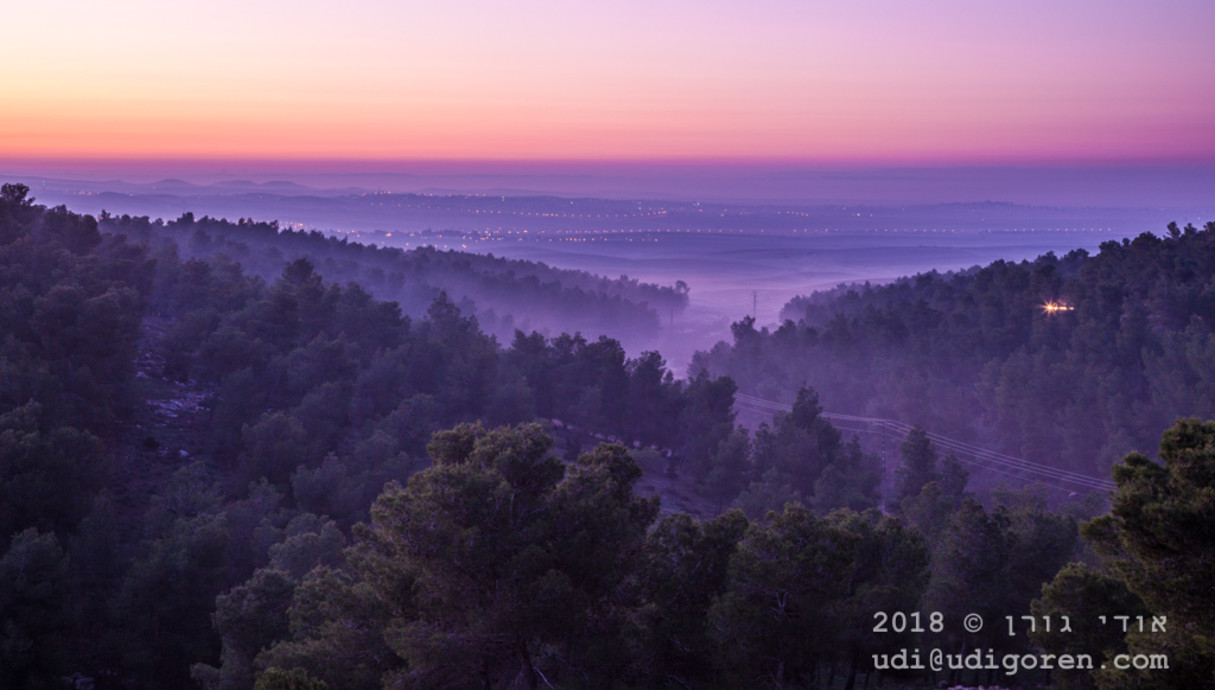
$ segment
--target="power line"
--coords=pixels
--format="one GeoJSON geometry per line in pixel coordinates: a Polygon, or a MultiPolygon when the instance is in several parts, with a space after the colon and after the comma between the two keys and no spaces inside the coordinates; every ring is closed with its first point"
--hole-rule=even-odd
{"type": "MultiPolygon", "coordinates": [[[[1102,491],[1113,491],[1116,487],[1113,481],[1085,474],[1069,471],[994,451],[927,431],[926,436],[938,447],[954,453],[960,462],[1023,481],[1028,478],[1042,481],[1062,490],[1069,490],[1069,486],[1102,491]]],[[[913,426],[896,420],[826,412],[820,414],[839,428],[849,431],[880,434],[901,439],[913,430],[913,426]]],[[[736,405],[754,412],[767,413],[792,410],[792,406],[744,394],[735,394],[736,405]]]]}

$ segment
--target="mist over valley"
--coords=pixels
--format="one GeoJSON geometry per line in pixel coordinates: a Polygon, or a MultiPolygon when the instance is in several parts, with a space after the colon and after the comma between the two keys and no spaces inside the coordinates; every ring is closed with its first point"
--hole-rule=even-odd
{"type": "Polygon", "coordinates": [[[203,3],[38,1],[6,5],[0,119],[0,690],[721,690],[1215,689],[1215,117],[1214,2],[692,2],[452,2],[221,0],[203,3]]]}
{"type": "MultiPolygon", "coordinates": [[[[1194,176],[1175,175],[1184,182],[1162,198],[1188,201],[1181,207],[1126,206],[1126,202],[1160,201],[1162,194],[1125,194],[1137,175],[1107,170],[1105,186],[1086,177],[1079,190],[1072,174],[1070,197],[1103,202],[1105,206],[1050,205],[1039,202],[1057,198],[1054,170],[919,171],[798,172],[775,169],[677,168],[662,177],[609,166],[571,172],[558,170],[444,171],[415,174],[294,173],[298,182],[263,173],[248,179],[183,170],[192,178],[139,181],[39,178],[32,185],[42,202],[95,214],[146,216],[171,220],[187,212],[198,218],[276,220],[283,229],[314,230],[364,244],[411,249],[423,246],[538,262],[559,268],[668,286],[682,280],[690,289],[686,310],[661,313],[661,329],[645,334],[578,323],[588,338],[604,334],[622,339],[631,354],[659,348],[677,373],[684,374],[693,354],[729,337],[729,324],[749,315],[761,325],[779,325],[789,299],[849,283],[881,283],[923,272],[964,270],[1000,259],[1018,261],[1081,248],[1093,253],[1102,242],[1160,230],[1171,221],[1201,223],[1215,214],[1195,188],[1194,176]],[[341,181],[415,187],[439,182],[474,193],[389,191],[354,187],[310,187],[306,183],[341,181]],[[612,185],[625,185],[638,192],[646,183],[656,190],[705,197],[705,201],[611,198],[612,185]],[[984,193],[1025,201],[945,201],[984,193]],[[728,193],[707,180],[757,198],[729,201],[718,199],[728,193]],[[850,204],[821,202],[831,195],[861,200],[850,204]],[[799,202],[771,202],[782,193],[806,198],[799,202]],[[493,182],[512,182],[501,189],[476,188],[493,182]],[[568,194],[594,191],[608,198],[568,194]]],[[[561,328],[538,314],[516,313],[514,325],[555,334],[561,328]]],[[[513,326],[485,325],[503,341],[509,340],[513,326]]]]}
{"type": "MultiPolygon", "coordinates": [[[[1189,615],[1132,578],[1143,568],[1203,582],[1203,534],[1164,528],[1187,541],[1181,561],[1125,550],[1117,539],[1154,528],[1138,516],[1113,527],[1106,511],[1177,510],[1190,525],[1209,502],[1200,486],[1215,429],[1189,415],[1214,416],[1215,225],[1204,210],[970,203],[790,203],[334,190],[323,194],[289,182],[127,184],[36,181],[43,206],[21,182],[6,182],[0,198],[0,371],[0,528],[14,535],[0,562],[7,587],[6,632],[28,642],[0,649],[2,682],[20,688],[23,677],[73,677],[98,687],[434,687],[514,687],[520,669],[579,688],[627,675],[622,687],[656,687],[674,675],[695,686],[771,672],[763,658],[790,653],[789,685],[811,688],[838,664],[851,679],[884,677],[880,655],[856,656],[853,645],[963,644],[956,634],[872,641],[872,611],[926,610],[940,623],[980,610],[989,620],[1049,603],[1079,620],[1077,585],[1106,591],[1105,607],[1189,615]],[[831,626],[828,634],[770,617],[769,588],[831,626]],[[781,573],[808,558],[821,565],[814,575],[781,573]],[[732,654],[740,639],[764,654],[732,654]],[[779,650],[787,639],[806,646],[804,653],[779,650]],[[1084,563],[1113,557],[1108,572],[1084,563]]],[[[1020,663],[1034,651],[1020,638],[992,637],[985,644],[1020,663]]],[[[1197,678],[1211,667],[1201,654],[1173,674],[1197,678]]],[[[1155,649],[1115,636],[1114,649],[1155,649]]]]}

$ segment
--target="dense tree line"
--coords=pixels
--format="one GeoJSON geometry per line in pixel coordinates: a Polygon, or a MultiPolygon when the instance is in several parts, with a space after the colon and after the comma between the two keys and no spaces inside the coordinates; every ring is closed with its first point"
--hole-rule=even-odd
{"type": "Polygon", "coordinates": [[[896,419],[1032,460],[1103,477],[1128,448],[1151,451],[1162,430],[1182,416],[1215,416],[1215,223],[1200,229],[1172,225],[1164,238],[1145,233],[1133,239],[1105,242],[1094,257],[1079,249],[1059,258],[1052,253],[1021,263],[998,261],[985,267],[947,274],[932,272],[882,285],[854,285],[793,300],[783,310],[787,320],[776,330],[758,329],[750,318],[734,324],[732,340],[698,356],[692,366],[732,378],[745,393],[776,400],[792,400],[800,383],[810,384],[831,402],[832,411],[896,419]],[[1062,304],[1065,309],[1046,310],[1046,303],[1062,304]]]}
{"type": "Polygon", "coordinates": [[[962,496],[933,531],[894,517],[842,509],[821,516],[795,502],[752,522],[736,510],[699,522],[679,512],[657,519],[657,504],[632,494],[640,469],[619,445],[602,445],[566,467],[548,452],[552,441],[535,424],[497,429],[468,424],[436,434],[428,450],[436,463],[403,485],[391,484],[374,504],[370,523],[354,531],[353,544],[301,577],[272,565],[218,600],[217,622],[224,634],[224,665],[194,667],[207,687],[296,687],[391,688],[430,687],[854,687],[880,676],[900,686],[928,686],[940,682],[1069,688],[1214,687],[1209,571],[1215,424],[1188,421],[1164,434],[1164,468],[1131,454],[1115,473],[1119,486],[1111,513],[1085,523],[1083,531],[1099,557],[1083,548],[1074,517],[1050,512],[1033,494],[1009,495],[990,509],[962,496]],[[908,648],[993,659],[979,668],[899,671],[884,660],[908,648]],[[1118,654],[1163,654],[1167,662],[1150,670],[1116,667],[1118,654]],[[1092,668],[1038,667],[1039,660],[1065,654],[1086,655],[1092,668]],[[988,623],[980,632],[966,632],[962,620],[977,613],[988,623]],[[1130,618],[1129,632],[1118,629],[1117,616],[1130,618]],[[1136,621],[1166,621],[1160,629],[1136,621]]]}
{"type": "Polygon", "coordinates": [[[330,280],[339,283],[356,282],[379,299],[397,301],[407,315],[421,316],[440,292],[445,292],[466,312],[476,314],[487,332],[506,338],[515,330],[551,332],[581,331],[643,337],[655,335],[660,317],[683,310],[688,303],[686,285],[656,286],[623,276],[614,279],[532,262],[424,246],[410,250],[364,244],[314,231],[283,229],[277,223],[240,219],[236,222],[208,217],[195,218],[189,211],[171,222],[140,217],[101,215],[100,229],[166,251],[174,251],[182,258],[208,259],[223,255],[239,258],[245,271],[273,282],[284,263],[305,257],[330,280]]]}
{"type": "Polygon", "coordinates": [[[1209,571],[1215,426],[1187,421],[1164,435],[1163,467],[1135,454],[1114,474],[1119,486],[1110,514],[1077,526],[1077,516],[1054,513],[1033,492],[1002,492],[977,500],[955,460],[939,457],[921,428],[907,436],[896,495],[880,497],[875,462],[824,420],[816,391],[800,387],[793,408],[750,433],[734,424],[734,381],[704,375],[677,381],[656,352],[630,358],[614,339],[518,332],[506,349],[441,292],[414,318],[352,283],[327,283],[309,260],[293,258],[269,282],[223,256],[183,259],[168,244],[100,233],[94,218],[34,205],[22,185],[4,185],[0,200],[0,492],[0,687],[25,688],[729,687],[855,687],[881,676],[903,683],[1009,681],[992,670],[941,675],[883,669],[876,656],[910,646],[1020,654],[1039,649],[1109,654],[1167,649],[1177,663],[1169,672],[1030,675],[1017,681],[1114,688],[1141,681],[1168,687],[1212,685],[1209,571]],[[965,611],[988,618],[1068,611],[1078,621],[1096,608],[1114,614],[1141,612],[1174,620],[1166,636],[1093,629],[1075,637],[965,635],[958,626],[965,611]],[[646,471],[674,473],[712,504],[702,520],[669,511],[635,489],[646,471]],[[921,632],[874,629],[876,612],[942,612],[949,625],[921,632]]]}
{"type": "MultiPolygon", "coordinates": [[[[182,686],[192,663],[213,658],[221,648],[209,617],[217,597],[271,561],[270,547],[318,535],[344,542],[388,480],[402,481],[431,462],[424,449],[435,431],[477,419],[494,425],[560,417],[561,456],[573,459],[599,435],[681,452],[704,427],[731,428],[730,400],[690,416],[698,391],[716,381],[677,382],[656,352],[630,360],[617,340],[517,333],[514,348],[504,349],[441,291],[419,318],[404,315],[397,303],[377,301],[359,285],[326,283],[307,258],[280,263],[278,278],[269,283],[226,256],[185,260],[165,238],[147,237],[147,244],[100,232],[95,218],[35,205],[23,185],[5,185],[0,204],[0,320],[3,324],[0,400],[0,524],[16,563],[45,563],[47,579],[32,591],[48,615],[27,631],[23,614],[3,646],[6,687],[78,672],[102,684],[138,687],[182,686]]],[[[311,545],[293,559],[323,558],[311,545]]],[[[301,576],[313,563],[295,564],[301,576]]]]}

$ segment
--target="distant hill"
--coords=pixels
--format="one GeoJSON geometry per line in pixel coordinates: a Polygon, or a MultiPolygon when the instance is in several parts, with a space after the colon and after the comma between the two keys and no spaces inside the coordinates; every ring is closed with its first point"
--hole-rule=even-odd
{"type": "Polygon", "coordinates": [[[162,247],[175,246],[183,257],[205,258],[225,255],[239,261],[246,270],[272,281],[288,262],[307,257],[330,281],[358,283],[379,299],[398,301],[406,314],[421,315],[441,291],[468,311],[477,315],[486,331],[509,341],[515,329],[553,334],[578,331],[593,335],[612,333],[618,337],[654,335],[659,326],[659,312],[681,311],[687,304],[687,291],[622,278],[611,279],[579,271],[557,269],[541,263],[423,247],[409,250],[362,244],[312,231],[296,231],[280,228],[276,222],[196,218],[189,212],[170,222],[140,217],[103,215],[98,226],[103,232],[127,235],[130,239],[162,247]]]}
{"type": "Polygon", "coordinates": [[[733,377],[743,393],[790,402],[802,381],[816,388],[830,411],[897,419],[1032,460],[1101,476],[1131,448],[1154,452],[1162,431],[1180,417],[1215,416],[1215,222],[1202,228],[1171,226],[1163,238],[1145,232],[1133,240],[1105,242],[1094,257],[1079,249],[1060,258],[1052,253],[1021,263],[1000,262],[958,273],[924,273],[883,286],[851,285],[794,299],[784,308],[785,324],[774,330],[757,330],[750,319],[733,324],[733,339],[695,357],[693,368],[733,377]]]}

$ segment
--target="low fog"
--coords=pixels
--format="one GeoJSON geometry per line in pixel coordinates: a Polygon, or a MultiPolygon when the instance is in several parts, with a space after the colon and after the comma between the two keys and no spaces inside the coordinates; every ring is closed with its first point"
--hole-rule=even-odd
{"type": "MultiPolygon", "coordinates": [[[[248,171],[177,178],[127,181],[39,178],[31,185],[41,204],[65,204],[74,211],[173,219],[190,212],[195,218],[277,220],[281,229],[311,230],[365,244],[409,250],[424,246],[515,259],[669,287],[682,280],[689,288],[686,309],[655,308],[644,324],[626,324],[615,318],[599,323],[585,310],[574,323],[547,303],[491,304],[494,294],[480,300],[482,326],[508,344],[516,327],[552,335],[574,327],[591,339],[603,334],[622,340],[631,355],[658,348],[678,375],[684,375],[694,353],[730,336],[730,324],[749,315],[761,326],[776,326],[790,299],[847,283],[880,283],[921,272],[962,270],[999,259],[1015,261],[1082,248],[1093,253],[1102,241],[1161,230],[1171,220],[1201,222],[1211,211],[1196,205],[1177,214],[1157,207],[1126,205],[1148,200],[1139,194],[1121,194],[1137,177],[1114,170],[1070,184],[1079,202],[1122,201],[1100,207],[979,201],[988,198],[1051,202],[1066,187],[1062,171],[978,171],[964,180],[959,171],[880,171],[837,173],[762,168],[685,170],[659,184],[658,172],[617,167],[590,172],[537,170],[464,172],[437,168],[410,175],[383,172],[372,175],[295,172],[293,179],[236,178],[248,171]],[[742,196],[799,196],[820,201],[725,201],[722,185],[732,179],[742,196]],[[669,192],[671,200],[624,196],[624,190],[640,193],[648,183],[653,195],[669,192]],[[592,190],[604,197],[556,195],[592,190]],[[822,203],[829,198],[866,201],[822,203]]],[[[401,299],[401,295],[368,286],[381,299],[401,299]]],[[[1188,195],[1184,184],[1163,196],[1188,195]]],[[[265,278],[272,279],[276,270],[268,263],[265,278]]]]}
{"type": "MultiPolygon", "coordinates": [[[[545,574],[516,603],[540,591],[560,611],[587,602],[564,572],[598,583],[602,562],[620,563],[617,582],[647,583],[620,608],[621,632],[668,640],[663,593],[704,587],[701,571],[718,575],[687,620],[703,629],[721,625],[752,553],[765,571],[793,572],[817,552],[838,560],[821,580],[845,584],[828,609],[863,613],[859,626],[840,619],[823,629],[869,631],[871,610],[942,611],[1008,591],[986,615],[1028,612],[1082,552],[1078,522],[1135,504],[1150,513],[1202,491],[1189,469],[1212,448],[1214,406],[1215,224],[1176,210],[1040,206],[992,202],[941,204],[805,204],[332,190],[253,182],[208,186],[170,181],[111,190],[36,184],[37,206],[22,183],[0,189],[0,321],[9,326],[0,356],[5,489],[0,526],[14,537],[2,563],[12,577],[21,665],[0,664],[16,688],[34,661],[44,677],[128,687],[242,687],[356,668],[359,678],[324,676],[331,687],[379,687],[387,674],[416,667],[383,645],[418,623],[416,602],[469,600],[497,583],[432,598],[409,582],[457,582],[446,560],[497,565],[473,571],[545,574]],[[844,597],[843,591],[881,591],[896,578],[913,588],[894,607],[844,597]],[[378,667],[333,662],[332,649],[380,650],[378,667]],[[410,550],[445,554],[429,572],[400,557],[410,550]],[[870,567],[882,550],[907,556],[886,569],[870,567]],[[43,649],[68,649],[67,662],[25,654],[43,649]],[[1157,448],[1166,468],[1127,452],[1157,448]]],[[[855,656],[855,647],[824,639],[820,661],[855,656]]],[[[660,684],[653,655],[640,654],[636,667],[660,684]]],[[[1123,548],[1112,531],[1101,549],[1123,548]]],[[[1210,569],[1193,562],[1194,583],[1210,569]]]]}

